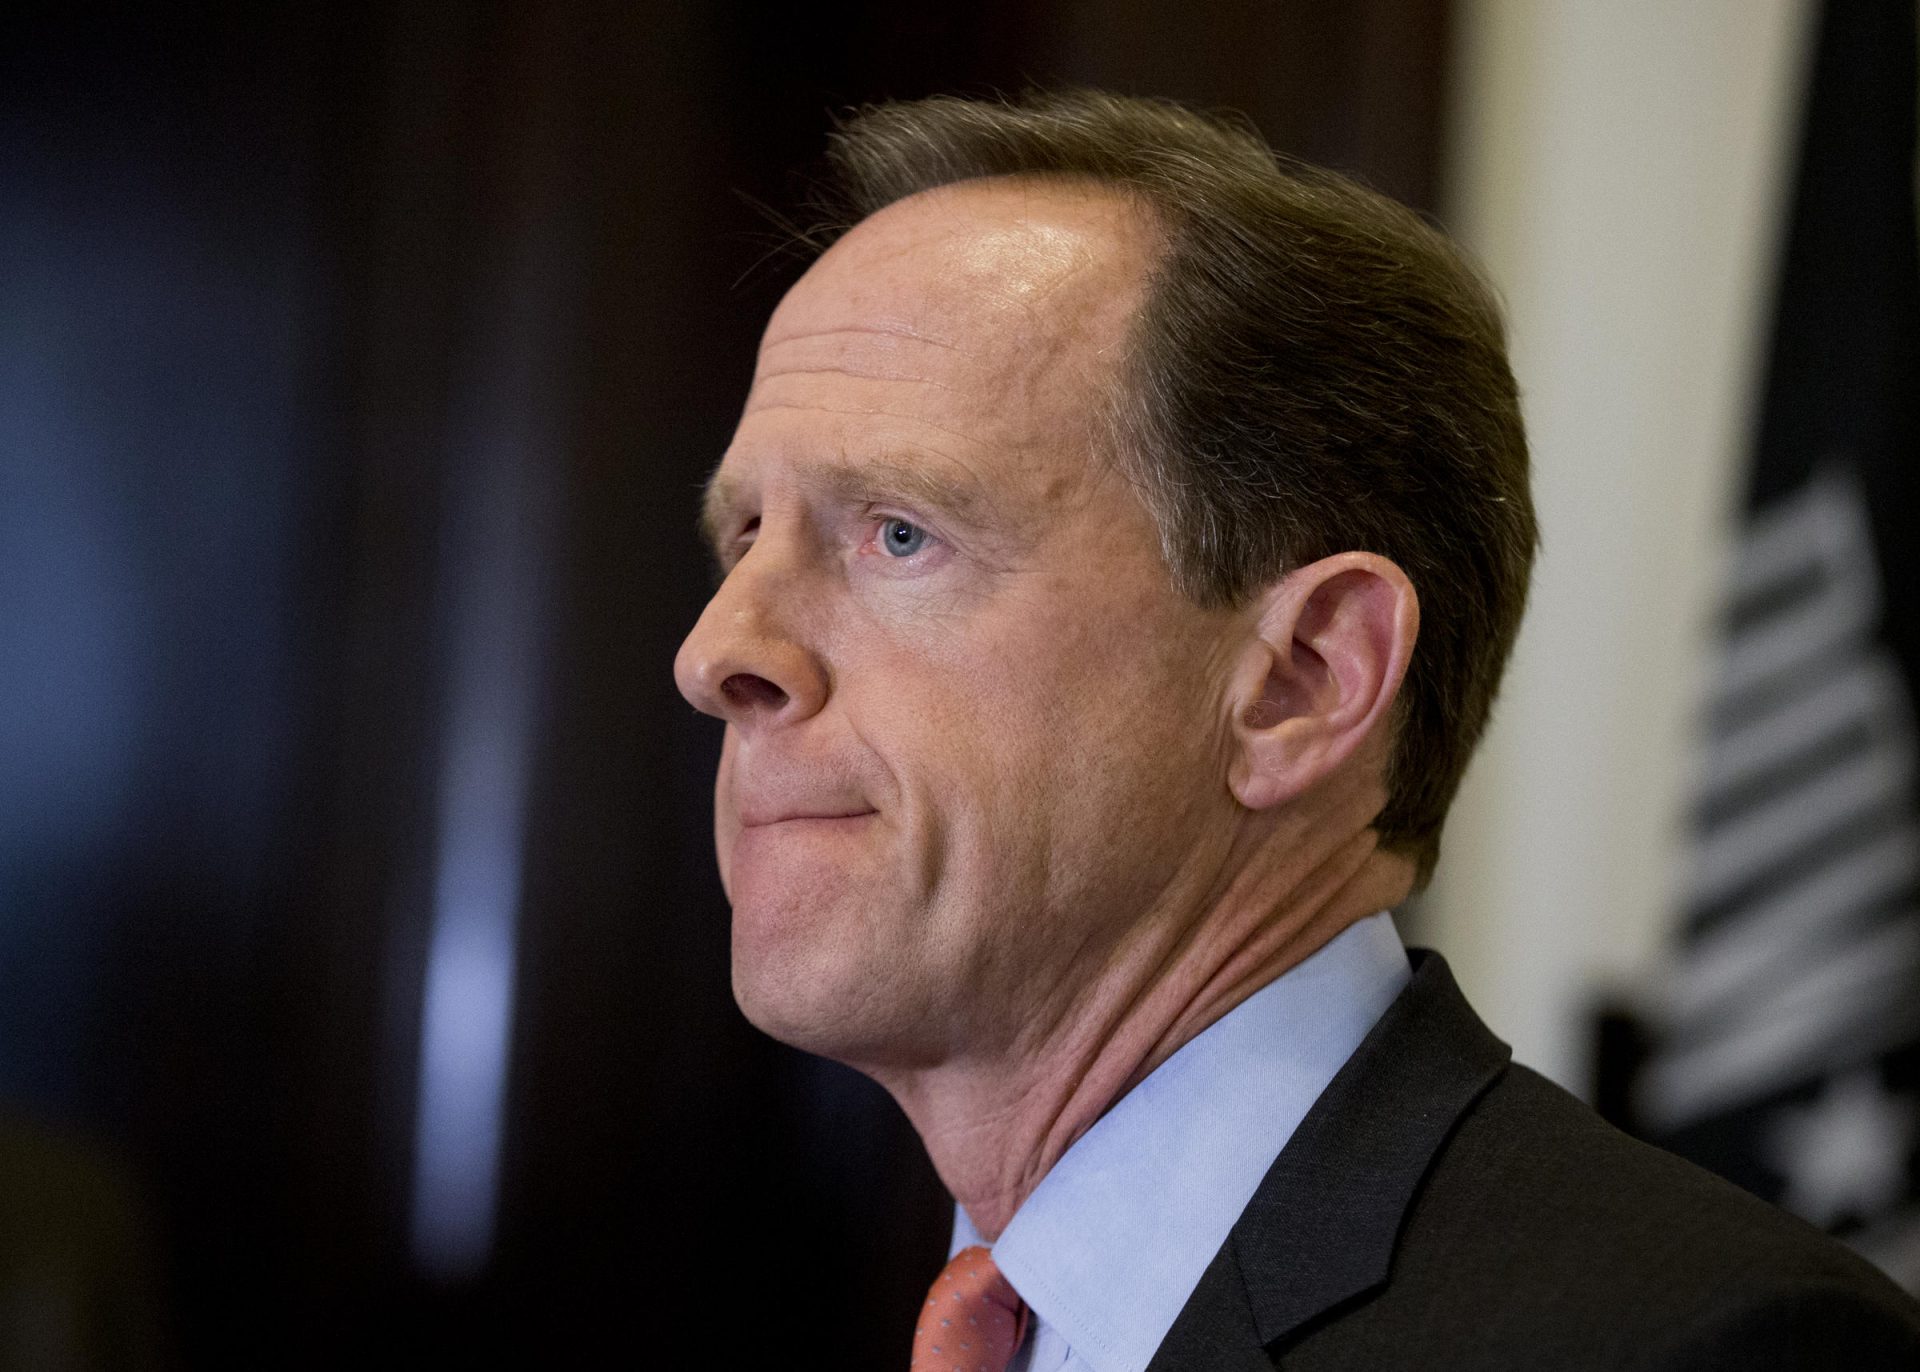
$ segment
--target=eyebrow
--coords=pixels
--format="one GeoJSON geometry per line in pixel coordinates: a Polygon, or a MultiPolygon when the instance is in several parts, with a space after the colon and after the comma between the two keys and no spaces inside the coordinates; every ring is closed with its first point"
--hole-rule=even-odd
{"type": "MultiPolygon", "coordinates": [[[[801,470],[802,482],[845,504],[899,500],[977,529],[991,520],[996,505],[975,480],[889,459],[871,459],[857,463],[807,463],[801,470]]],[[[717,470],[705,485],[700,520],[701,532],[716,561],[721,561],[743,500],[738,484],[717,470]]]]}

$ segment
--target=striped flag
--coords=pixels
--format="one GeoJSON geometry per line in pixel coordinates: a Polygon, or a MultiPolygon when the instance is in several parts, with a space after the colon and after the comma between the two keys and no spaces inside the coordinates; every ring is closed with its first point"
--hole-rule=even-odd
{"type": "Polygon", "coordinates": [[[1920,236],[1916,232],[1917,33],[1915,0],[1826,0],[1819,26],[1742,538],[1722,602],[1720,657],[1705,715],[1684,906],[1662,1007],[1628,1096],[1635,1129],[1830,1230],[1920,1292],[1920,807],[1916,807],[1916,683],[1920,683],[1920,236]]]}

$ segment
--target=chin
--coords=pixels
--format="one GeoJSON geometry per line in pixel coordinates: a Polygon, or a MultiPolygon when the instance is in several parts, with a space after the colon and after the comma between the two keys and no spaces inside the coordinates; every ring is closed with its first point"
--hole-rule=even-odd
{"type": "Polygon", "coordinates": [[[863,1035],[849,1032],[844,1005],[835,1005],[833,997],[821,995],[821,984],[801,978],[768,977],[762,969],[743,969],[736,963],[733,979],[734,998],[743,1015],[755,1028],[787,1046],[849,1064],[860,1058],[863,1035]]]}
{"type": "Polygon", "coordinates": [[[913,1040],[926,1021],[925,1008],[904,992],[898,967],[884,971],[870,948],[797,947],[791,941],[756,939],[736,911],[732,955],[732,985],[735,1001],[751,1025],[784,1044],[862,1069],[888,1064],[913,1056],[913,1040]]]}

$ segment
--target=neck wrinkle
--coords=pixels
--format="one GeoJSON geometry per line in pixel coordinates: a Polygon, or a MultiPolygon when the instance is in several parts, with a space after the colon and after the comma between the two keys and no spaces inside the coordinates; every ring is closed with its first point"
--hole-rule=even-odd
{"type": "Polygon", "coordinates": [[[1310,867],[1245,865],[1204,905],[1205,915],[1180,925],[1143,920],[1143,936],[1107,967],[1078,1013],[1057,1027],[1039,1052],[1012,1062],[995,1059],[884,1082],[918,1130],[940,1176],[987,1242],[992,1242],[1058,1159],[1120,1099],[1201,1032],[1355,922],[1403,899],[1412,884],[1412,863],[1378,849],[1376,833],[1366,828],[1326,851],[1310,867]]]}
{"type": "Polygon", "coordinates": [[[1369,829],[1332,853],[1307,878],[1295,900],[1293,917],[1252,921],[1222,956],[1200,964],[1209,969],[1113,1099],[1117,1101],[1187,1044],[1259,990],[1305,960],[1356,921],[1396,904],[1405,897],[1407,884],[1390,859],[1379,852],[1377,834],[1369,829]]]}

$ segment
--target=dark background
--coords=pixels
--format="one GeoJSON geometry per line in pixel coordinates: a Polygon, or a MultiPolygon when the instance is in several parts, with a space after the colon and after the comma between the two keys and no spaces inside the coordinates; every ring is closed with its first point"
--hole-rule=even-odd
{"type": "Polygon", "coordinates": [[[668,667],[709,586],[693,523],[696,489],[726,444],[762,320],[798,267],[754,202],[789,209],[836,109],[878,98],[1076,82],[1242,109],[1280,146],[1432,207],[1448,14],[1444,0],[1189,5],[1120,0],[775,6],[568,3],[281,5],[20,14],[0,25],[0,1359],[34,1367],[577,1364],[602,1351],[653,1365],[768,1365],[784,1323],[804,1317],[823,1366],[903,1365],[914,1306],[942,1256],[949,1209],[902,1117],[866,1080],[767,1042],[738,1017],[727,992],[725,907],[712,870],[706,792],[718,731],[678,699],[668,667]],[[408,1215],[422,987],[451,728],[477,672],[526,741],[510,1069],[497,1227],[487,1262],[462,1279],[431,1278],[410,1258],[408,1215]]]}

